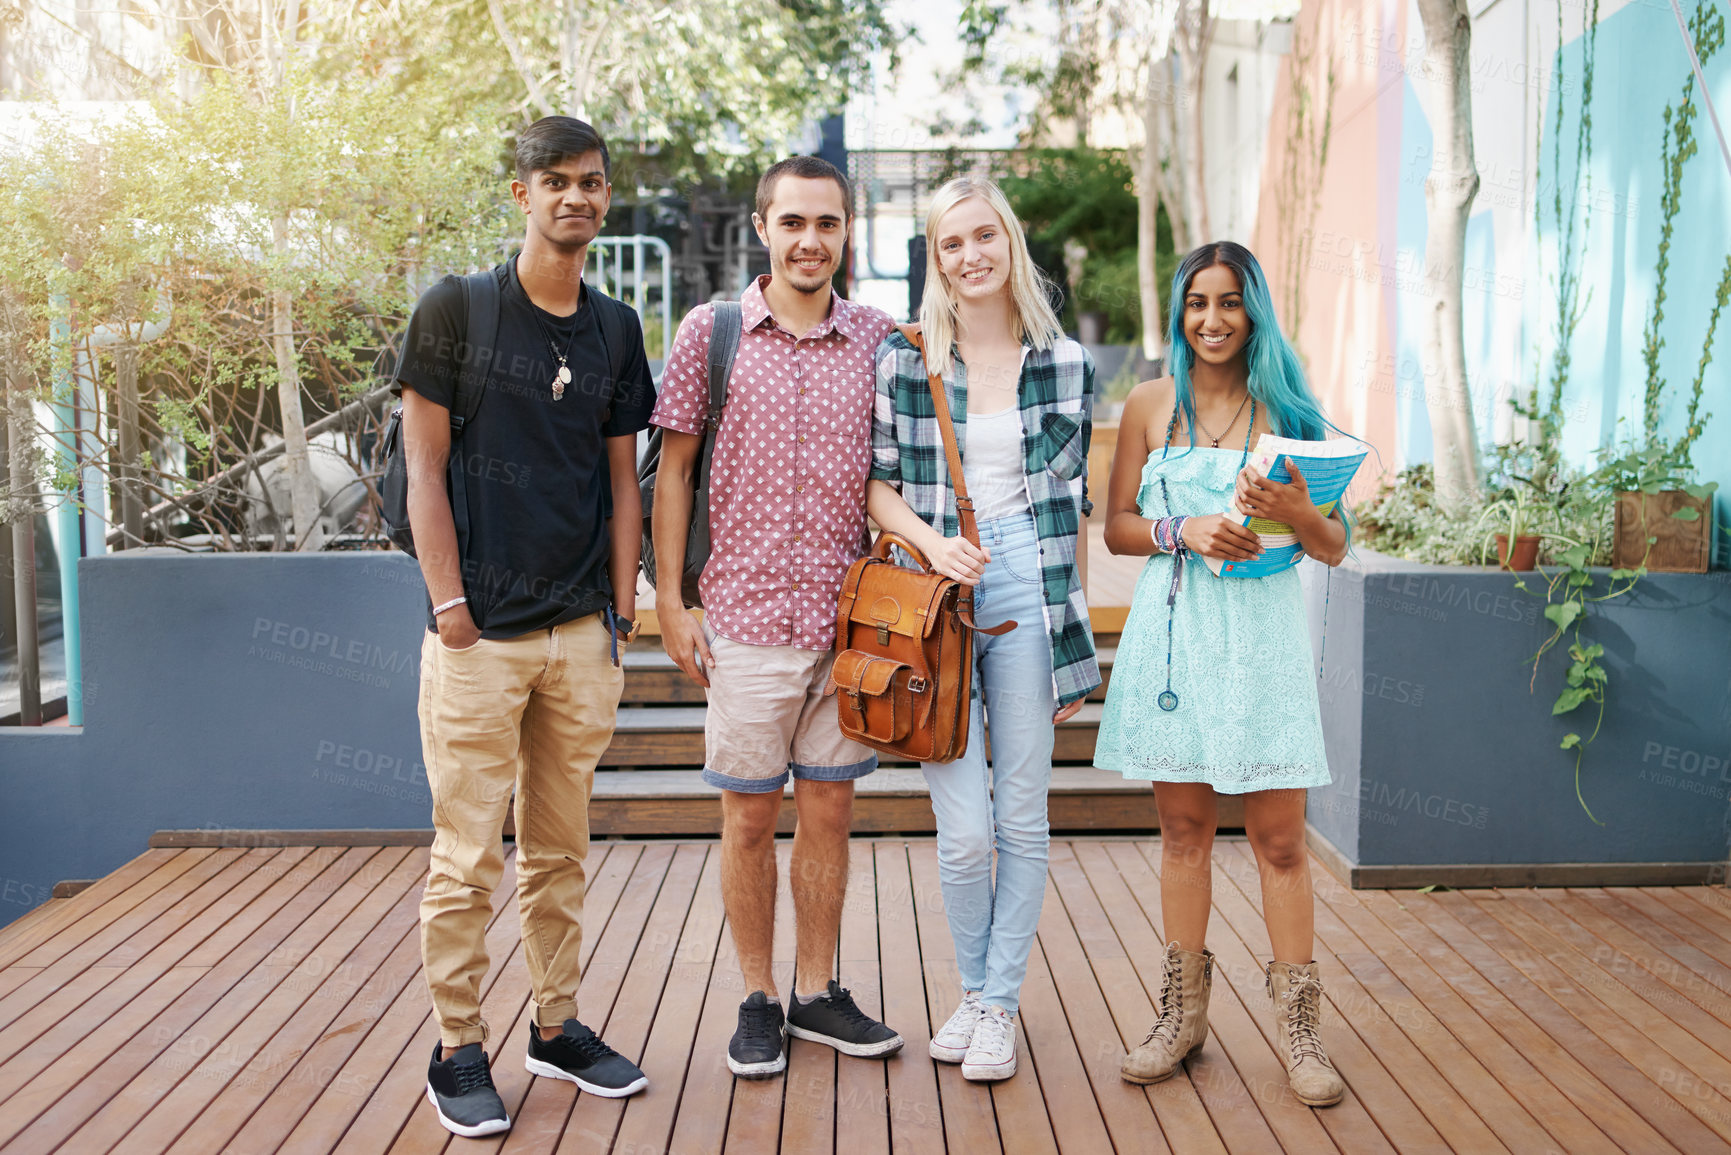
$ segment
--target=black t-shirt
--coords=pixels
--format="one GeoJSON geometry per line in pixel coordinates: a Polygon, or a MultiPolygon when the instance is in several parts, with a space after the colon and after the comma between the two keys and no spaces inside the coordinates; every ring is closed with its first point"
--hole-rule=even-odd
{"type": "MultiPolygon", "coordinates": [[[[594,614],[612,601],[607,524],[612,505],[605,437],[634,435],[647,427],[656,397],[636,312],[614,302],[597,302],[585,287],[577,313],[558,318],[534,306],[517,280],[513,257],[502,287],[496,356],[475,417],[452,447],[463,463],[467,532],[458,518],[462,578],[469,609],[485,638],[508,638],[594,614]],[[619,308],[626,349],[615,381],[596,308],[619,308]],[[567,354],[572,381],[556,401],[551,388],[558,366],[550,341],[567,354]]],[[[464,290],[458,277],[446,277],[422,295],[410,320],[395,383],[450,409],[467,330],[464,290]]],[[[429,629],[436,628],[429,601],[429,629]]]]}

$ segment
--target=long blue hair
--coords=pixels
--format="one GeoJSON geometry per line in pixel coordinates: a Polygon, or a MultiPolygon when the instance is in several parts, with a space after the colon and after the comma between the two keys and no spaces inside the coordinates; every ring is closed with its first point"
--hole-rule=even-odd
{"type": "Polygon", "coordinates": [[[1185,298],[1196,274],[1218,264],[1233,271],[1241,287],[1241,297],[1252,328],[1242,354],[1248,361],[1248,386],[1255,403],[1263,409],[1274,432],[1279,436],[1309,440],[1323,440],[1329,430],[1344,434],[1324,414],[1308,383],[1299,357],[1281,331],[1263,271],[1253,254],[1241,244],[1220,240],[1196,248],[1182,260],[1172,280],[1169,334],[1170,368],[1175,384],[1178,411],[1182,412],[1192,448],[1196,445],[1195,399],[1190,377],[1195,356],[1184,330],[1185,298]]]}

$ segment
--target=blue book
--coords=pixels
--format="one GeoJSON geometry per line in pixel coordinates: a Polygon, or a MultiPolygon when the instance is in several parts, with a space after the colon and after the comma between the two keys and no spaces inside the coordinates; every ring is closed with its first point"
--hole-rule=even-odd
{"type": "MultiPolygon", "coordinates": [[[[1295,461],[1309,489],[1310,498],[1324,517],[1332,514],[1369,451],[1363,443],[1349,437],[1316,442],[1262,434],[1246,465],[1270,480],[1289,484],[1293,478],[1286,462],[1295,461]]],[[[1252,516],[1238,509],[1235,500],[1224,513],[1249,528],[1261,538],[1263,553],[1245,562],[1212,557],[1202,559],[1215,575],[1238,578],[1265,577],[1289,568],[1306,555],[1290,525],[1252,516]]]]}

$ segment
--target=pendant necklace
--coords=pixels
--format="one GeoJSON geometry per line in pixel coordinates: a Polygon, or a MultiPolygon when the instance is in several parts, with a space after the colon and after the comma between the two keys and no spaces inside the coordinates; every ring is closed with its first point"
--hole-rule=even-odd
{"type": "MultiPolygon", "coordinates": [[[[1201,422],[1198,415],[1196,423],[1199,430],[1211,439],[1211,447],[1219,448],[1221,438],[1212,434],[1201,422]]],[[[1245,405],[1250,399],[1250,394],[1247,388],[1246,395],[1235,412],[1233,417],[1230,421],[1228,427],[1229,432],[1239,416],[1243,412],[1245,405]]],[[[1252,424],[1255,419],[1252,415],[1252,424]]]]}
{"type": "Polygon", "coordinates": [[[572,373],[568,364],[568,357],[574,348],[582,302],[580,288],[578,312],[573,314],[571,335],[567,340],[565,351],[561,351],[541,316],[541,311],[532,300],[528,302],[531,314],[559,365],[550,386],[554,401],[562,399],[566,387],[572,380],[572,373]]]}

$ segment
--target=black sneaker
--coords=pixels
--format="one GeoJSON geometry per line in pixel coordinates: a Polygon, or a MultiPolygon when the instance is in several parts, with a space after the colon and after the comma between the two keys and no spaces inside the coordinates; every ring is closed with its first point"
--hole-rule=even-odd
{"type": "Polygon", "coordinates": [[[626,1097],[647,1087],[648,1079],[639,1068],[607,1045],[590,1029],[575,1019],[566,1019],[561,1034],[549,1040],[541,1038],[538,1027],[531,1023],[526,1069],[534,1075],[571,1081],[586,1093],[611,1098],[626,1097]]]}
{"type": "Polygon", "coordinates": [[[738,1013],[738,1027],[729,1044],[727,1060],[729,1068],[736,1076],[747,1078],[764,1078],[784,1071],[787,1065],[784,1014],[780,1004],[770,1002],[763,991],[755,991],[741,1004],[738,1013]]]}
{"type": "Polygon", "coordinates": [[[506,1131],[512,1126],[509,1116],[492,1080],[487,1058],[481,1044],[469,1044],[455,1050],[448,1060],[440,1060],[441,1045],[435,1042],[427,1078],[427,1096],[443,1126],[455,1134],[466,1137],[479,1137],[506,1131]]]}
{"type": "Polygon", "coordinates": [[[903,1038],[886,1025],[869,1017],[856,1006],[849,991],[832,979],[828,984],[827,993],[802,1004],[796,996],[787,1018],[787,1031],[795,1037],[827,1045],[844,1054],[855,1057],[883,1057],[893,1054],[903,1046],[903,1038]]]}

